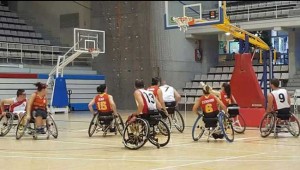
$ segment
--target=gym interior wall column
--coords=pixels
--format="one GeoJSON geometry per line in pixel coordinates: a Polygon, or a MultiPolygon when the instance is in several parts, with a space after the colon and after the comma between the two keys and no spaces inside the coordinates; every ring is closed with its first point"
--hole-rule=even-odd
{"type": "Polygon", "coordinates": [[[149,38],[150,27],[149,18],[150,2],[144,1],[139,2],[133,1],[91,1],[92,12],[91,15],[91,24],[92,29],[97,29],[106,31],[106,53],[94,59],[92,66],[94,70],[97,70],[99,74],[105,75],[109,93],[113,95],[118,108],[121,109],[136,109],[136,104],[133,96],[134,88],[134,81],[138,78],[143,78],[146,86],[150,85],[152,74],[152,68],[151,64],[149,38]]]}

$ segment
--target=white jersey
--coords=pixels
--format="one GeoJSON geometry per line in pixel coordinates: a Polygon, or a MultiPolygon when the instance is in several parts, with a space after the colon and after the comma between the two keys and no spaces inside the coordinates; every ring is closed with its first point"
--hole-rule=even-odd
{"type": "Polygon", "coordinates": [[[156,105],[155,97],[153,93],[153,92],[147,90],[141,89],[138,90],[141,92],[143,98],[144,104],[143,113],[145,113],[149,111],[150,110],[157,110],[156,105]]]}
{"type": "Polygon", "coordinates": [[[159,87],[161,89],[163,96],[164,103],[165,102],[174,102],[175,100],[174,92],[174,88],[171,86],[167,85],[164,85],[159,87]]]}
{"type": "Polygon", "coordinates": [[[12,98],[12,99],[14,103],[10,106],[10,111],[14,113],[20,113],[25,112],[25,110],[27,102],[26,100],[21,101],[17,101],[17,100],[16,96],[15,98],[12,98]]]}
{"type": "Polygon", "coordinates": [[[273,97],[273,106],[274,110],[277,110],[285,108],[290,108],[290,106],[288,102],[288,97],[287,90],[283,89],[276,89],[278,90],[273,90],[271,93],[273,97]]]}

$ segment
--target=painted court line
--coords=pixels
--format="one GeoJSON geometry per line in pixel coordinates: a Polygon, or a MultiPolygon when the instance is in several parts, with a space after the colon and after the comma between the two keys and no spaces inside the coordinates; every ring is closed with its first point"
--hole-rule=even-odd
{"type": "Polygon", "coordinates": [[[266,154],[267,153],[259,153],[257,154],[252,154],[240,156],[232,157],[223,158],[221,159],[209,160],[197,162],[184,164],[176,166],[170,166],[159,168],[151,169],[154,170],[170,169],[174,169],[180,167],[184,167],[192,165],[202,164],[205,163],[218,162],[230,160],[234,159],[243,158],[245,157],[254,156],[266,154]]]}

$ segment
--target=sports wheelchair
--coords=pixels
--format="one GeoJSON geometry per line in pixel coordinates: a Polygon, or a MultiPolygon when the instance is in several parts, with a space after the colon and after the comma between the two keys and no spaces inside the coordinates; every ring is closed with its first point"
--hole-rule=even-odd
{"type": "Polygon", "coordinates": [[[207,137],[207,142],[209,142],[209,138],[212,137],[215,139],[221,138],[220,139],[224,138],[229,142],[233,142],[234,140],[234,130],[232,124],[232,122],[228,116],[222,111],[218,113],[218,110],[217,112],[208,114],[202,114],[204,113],[199,114],[199,115],[194,124],[192,130],[192,137],[194,141],[198,141],[203,135],[204,133],[207,137]]]}
{"type": "Polygon", "coordinates": [[[278,137],[278,133],[283,132],[290,132],[294,137],[298,137],[300,132],[300,129],[299,122],[295,114],[290,112],[290,108],[285,108],[287,109],[282,109],[276,112],[270,113],[265,114],[260,124],[260,132],[262,137],[266,137],[270,135],[272,133],[274,133],[274,138],[276,138],[278,137]]]}
{"type": "Polygon", "coordinates": [[[240,113],[239,115],[239,106],[236,104],[229,104],[227,108],[228,108],[228,110],[229,118],[231,119],[233,128],[236,133],[244,133],[246,129],[246,124],[244,119],[240,113]]]}
{"type": "MultiPolygon", "coordinates": [[[[35,120],[32,114],[30,120],[24,120],[27,119],[26,113],[21,119],[17,126],[16,135],[16,139],[18,140],[22,138],[24,136],[25,132],[29,132],[27,133],[33,136],[33,139],[38,139],[38,136],[43,135],[43,136],[45,135],[36,133],[35,120]],[[23,122],[26,122],[24,125],[23,122]]],[[[58,136],[58,131],[57,126],[55,122],[51,113],[49,112],[47,112],[46,125],[46,139],[49,139],[51,134],[54,138],[57,138],[58,136]]]]}
{"type": "Polygon", "coordinates": [[[166,106],[168,113],[170,116],[171,121],[169,120],[164,122],[170,122],[169,126],[170,130],[172,129],[172,125],[175,126],[175,127],[179,132],[183,133],[183,132],[185,128],[185,123],[182,115],[178,110],[176,107],[168,106],[166,102],[166,106]],[[172,124],[171,123],[172,121],[172,124]]]}
{"type": "Polygon", "coordinates": [[[18,115],[15,114],[11,112],[7,112],[5,116],[1,116],[0,119],[0,136],[4,136],[8,134],[11,129],[11,128],[15,127],[14,128],[18,125],[18,115]]]}
{"type": "Polygon", "coordinates": [[[123,137],[123,141],[122,141],[126,148],[133,150],[136,150],[144,146],[147,141],[147,140],[158,148],[166,146],[169,142],[170,138],[170,131],[168,126],[162,119],[162,117],[159,111],[151,111],[147,114],[145,114],[137,116],[130,116],[126,122],[126,126],[124,130],[123,137]]]}
{"type": "Polygon", "coordinates": [[[103,136],[106,136],[107,132],[111,129],[114,129],[115,136],[117,133],[116,128],[120,134],[121,135],[123,134],[124,126],[123,120],[122,119],[119,113],[117,114],[119,115],[115,116],[111,113],[95,113],[91,121],[89,126],[88,133],[89,137],[93,137],[91,136],[96,132],[103,131],[103,136]]]}

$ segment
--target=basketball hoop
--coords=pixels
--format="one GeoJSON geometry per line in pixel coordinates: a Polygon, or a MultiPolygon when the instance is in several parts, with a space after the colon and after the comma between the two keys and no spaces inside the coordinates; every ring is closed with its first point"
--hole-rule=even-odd
{"type": "Polygon", "coordinates": [[[172,18],[177,24],[180,29],[181,32],[183,30],[185,33],[187,29],[190,25],[194,25],[194,21],[195,22],[193,18],[194,17],[189,17],[183,16],[185,17],[172,17],[172,18]]]}
{"type": "Polygon", "coordinates": [[[99,49],[89,48],[88,51],[92,56],[93,60],[95,56],[96,58],[100,53],[99,49]]]}

